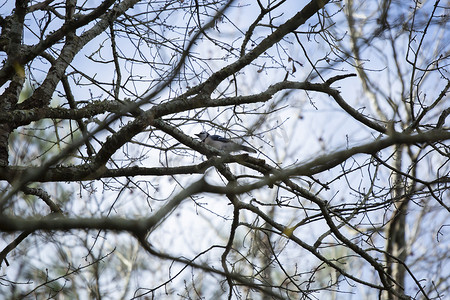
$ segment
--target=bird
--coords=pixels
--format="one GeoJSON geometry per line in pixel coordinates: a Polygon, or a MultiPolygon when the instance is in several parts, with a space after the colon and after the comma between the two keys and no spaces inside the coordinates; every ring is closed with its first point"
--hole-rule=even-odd
{"type": "Polygon", "coordinates": [[[199,139],[207,145],[208,145],[219,150],[221,150],[228,153],[239,151],[244,151],[253,153],[257,153],[257,151],[250,147],[245,146],[232,141],[231,140],[224,137],[222,137],[218,135],[210,135],[207,131],[203,131],[195,135],[200,138],[199,139]]]}

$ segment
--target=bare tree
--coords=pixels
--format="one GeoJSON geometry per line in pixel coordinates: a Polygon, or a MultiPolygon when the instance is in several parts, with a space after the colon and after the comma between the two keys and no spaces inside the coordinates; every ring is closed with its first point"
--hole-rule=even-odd
{"type": "Polygon", "coordinates": [[[449,212],[449,76],[448,4],[437,1],[297,1],[278,0],[234,1],[172,1],[104,0],[100,4],[70,0],[62,1],[4,1],[1,7],[0,132],[0,229],[2,233],[0,289],[7,299],[38,298],[137,298],[320,299],[324,298],[441,299],[450,292],[448,272],[449,212]],[[259,150],[256,154],[226,153],[194,138],[201,131],[219,134],[259,150]]]}

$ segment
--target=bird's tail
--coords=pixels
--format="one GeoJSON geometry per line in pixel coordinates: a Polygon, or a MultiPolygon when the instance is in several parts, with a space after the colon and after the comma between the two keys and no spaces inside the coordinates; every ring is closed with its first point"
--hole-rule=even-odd
{"type": "Polygon", "coordinates": [[[250,147],[246,147],[248,146],[241,145],[243,151],[254,153],[257,153],[257,151],[250,147]]]}

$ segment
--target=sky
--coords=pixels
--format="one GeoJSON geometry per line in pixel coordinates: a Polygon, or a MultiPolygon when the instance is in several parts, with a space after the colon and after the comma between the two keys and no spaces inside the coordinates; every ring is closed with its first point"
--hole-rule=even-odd
{"type": "MultiPolygon", "coordinates": [[[[269,116],[255,133],[255,137],[247,137],[244,129],[254,124],[258,119],[259,115],[242,114],[239,120],[232,118],[234,112],[228,108],[211,108],[201,115],[202,120],[213,120],[218,124],[232,129],[234,135],[195,121],[185,121],[180,118],[192,119],[193,113],[179,115],[179,129],[191,136],[203,130],[232,137],[244,136],[245,140],[260,151],[256,156],[284,167],[311,160],[322,154],[364,143],[377,137],[345,113],[330,97],[311,92],[294,91],[287,98],[278,93],[269,103],[277,103],[277,108],[286,107],[269,116]]],[[[87,184],[83,187],[63,185],[72,195],[72,201],[65,204],[74,215],[104,215],[113,206],[112,214],[137,217],[150,215],[170,197],[203,175],[186,175],[155,180],[142,177],[134,178],[135,186],[128,191],[118,194],[118,190],[126,180],[122,179],[87,184]]],[[[227,236],[232,215],[232,208],[224,197],[207,194],[188,200],[151,234],[150,240],[155,247],[170,250],[172,254],[178,253],[191,257],[215,244],[223,245],[227,236]]],[[[275,61],[283,61],[288,70],[292,70],[289,56],[296,61],[296,72],[289,75],[289,79],[301,81],[306,79],[311,69],[307,59],[295,44],[295,40],[290,36],[284,48],[274,47],[267,51],[268,57],[257,60],[257,65],[245,68],[237,77],[240,95],[256,94],[284,77],[286,73],[275,61]]],[[[136,81],[129,80],[126,89],[120,91],[120,98],[133,97],[132,92],[141,95],[158,82],[145,79],[163,77],[176,61],[179,50],[173,47],[183,45],[174,32],[166,31],[173,42],[160,50],[160,60],[167,66],[151,64],[157,49],[140,46],[140,54],[123,38],[118,45],[120,53],[126,57],[148,59],[151,63],[133,64],[123,59],[121,67],[123,74],[131,71],[136,81]]],[[[149,138],[150,131],[139,135],[126,147],[128,158],[120,151],[114,156],[119,165],[128,166],[130,157],[137,160],[131,165],[146,166],[175,166],[199,163],[207,158],[192,151],[185,155],[170,155],[167,159],[163,154],[139,145],[156,141],[149,138]],[[145,155],[144,161],[137,159],[145,155]]],[[[89,57],[95,60],[111,58],[110,38],[104,33],[91,42],[75,59],[73,64],[79,70],[101,81],[110,82],[116,78],[114,64],[94,63],[89,57]],[[97,52],[99,43],[103,47],[97,52]]],[[[228,39],[229,44],[238,47],[242,40],[238,29],[245,30],[257,13],[256,4],[244,5],[242,0],[230,13],[230,18],[235,26],[225,26],[219,21],[219,30],[212,29],[207,33],[213,38],[228,39]]],[[[232,56],[222,60],[224,52],[207,41],[194,47],[195,57],[188,61],[188,66],[204,67],[200,59],[207,58],[207,70],[197,76],[204,79],[210,74],[236,59],[232,56]]],[[[370,103],[359,84],[359,78],[348,78],[334,84],[347,102],[357,108],[371,113],[370,103]]],[[[368,58],[365,64],[379,79],[380,84],[393,98],[397,97],[398,82],[387,76],[385,70],[386,60],[369,49],[363,53],[368,58]]],[[[88,81],[83,79],[77,85],[73,83],[73,90],[78,101],[96,99],[112,99],[106,92],[94,87],[87,87],[88,81]]],[[[279,238],[279,244],[287,262],[299,261],[304,265],[316,263],[306,252],[298,252],[287,239],[279,238]]],[[[337,202],[351,199],[352,194],[342,177],[340,188],[320,192],[324,199],[337,202]]],[[[303,240],[311,243],[328,229],[322,222],[315,222],[306,230],[302,228],[294,233],[303,240]]],[[[287,195],[282,191],[263,189],[241,196],[247,201],[253,198],[269,203],[287,195]]],[[[303,43],[311,60],[316,61],[330,51],[321,40],[304,40],[303,43]]],[[[164,101],[201,81],[193,79],[178,83],[160,93],[155,102],[164,101]]],[[[285,224],[294,224],[304,217],[300,209],[280,210],[276,213],[276,221],[285,224]]],[[[277,17],[276,22],[281,23],[290,17],[303,5],[296,1],[288,1],[285,11],[274,13],[277,17]]],[[[44,61],[36,61],[33,70],[33,78],[38,82],[42,81],[50,65],[44,61]]],[[[362,170],[348,175],[347,179],[365,186],[371,178],[369,172],[362,170]]],[[[174,13],[164,21],[182,25],[196,21],[188,15],[174,13]]],[[[338,64],[333,71],[322,71],[325,78],[338,74],[354,72],[350,65],[338,64]]],[[[235,242],[248,247],[249,238],[244,229],[239,229],[235,242]]],[[[206,175],[210,183],[223,183],[215,170],[209,169],[206,175]]],[[[114,237],[109,234],[107,239],[98,243],[105,243],[105,249],[112,250],[115,246],[114,237]]],[[[235,174],[255,174],[240,166],[230,165],[235,174]]],[[[331,178],[343,170],[336,168],[328,173],[319,175],[318,179],[331,178]]],[[[363,163],[366,157],[357,157],[348,161],[348,165],[363,163]]],[[[10,11],[11,1],[7,1],[0,11],[1,16],[10,11]]],[[[25,32],[25,40],[29,43],[37,41],[29,30],[25,32]]],[[[213,259],[222,253],[220,248],[209,253],[208,259],[213,259]]],[[[310,206],[305,200],[292,199],[292,204],[310,206]]],[[[55,93],[54,105],[64,103],[64,99],[55,93]]],[[[252,216],[244,213],[241,222],[252,222],[252,216]]],[[[353,291],[357,294],[349,294],[347,299],[358,299],[359,291],[353,291]]],[[[43,184],[49,190],[57,190],[54,184],[43,184]]],[[[329,13],[338,12],[338,7],[330,5],[329,13]]],[[[368,278],[373,274],[361,270],[361,276],[368,278]]],[[[440,246],[449,249],[448,237],[440,246]]],[[[373,47],[384,47],[389,51],[387,44],[377,43],[373,47]]],[[[258,41],[270,32],[264,28],[258,41]]],[[[344,39],[348,38],[344,29],[338,28],[344,39]]],[[[118,130],[126,121],[114,125],[113,129],[118,130]]],[[[101,133],[97,138],[103,138],[109,133],[101,133]]],[[[179,284],[186,277],[182,277],[173,284],[179,284]]],[[[328,64],[323,60],[319,67],[324,67],[328,64]]],[[[53,257],[40,257],[45,262],[53,257]]],[[[168,270],[163,268],[162,279],[168,270]]],[[[358,14],[362,18],[366,15],[362,11],[358,14]]],[[[95,128],[95,123],[90,123],[89,128],[95,128]]],[[[264,110],[257,105],[248,106],[264,110]]],[[[136,5],[135,10],[145,9],[136,5]]],[[[373,220],[378,220],[379,216],[372,216],[373,220]]],[[[414,224],[407,230],[414,230],[414,224]]],[[[93,242],[94,234],[88,241],[93,242]]],[[[25,153],[31,149],[24,147],[25,153]]],[[[297,180],[305,186],[305,181],[297,180]]]]}

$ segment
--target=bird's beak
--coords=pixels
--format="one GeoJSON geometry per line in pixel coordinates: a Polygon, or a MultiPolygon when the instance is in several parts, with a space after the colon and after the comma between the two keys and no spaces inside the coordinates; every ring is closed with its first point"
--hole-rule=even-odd
{"type": "Polygon", "coordinates": [[[200,132],[199,134],[194,134],[198,137],[200,137],[200,132]]]}

